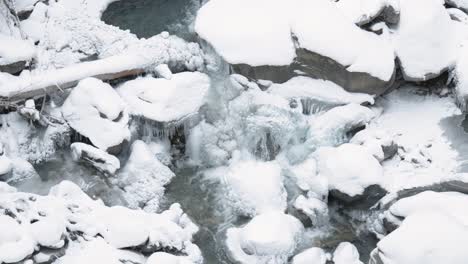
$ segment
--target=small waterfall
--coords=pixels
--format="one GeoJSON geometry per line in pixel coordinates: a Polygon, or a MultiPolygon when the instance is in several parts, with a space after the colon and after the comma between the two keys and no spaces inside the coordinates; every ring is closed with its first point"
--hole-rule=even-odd
{"type": "Polygon", "coordinates": [[[305,115],[311,115],[326,111],[336,106],[338,106],[337,105],[326,103],[323,102],[318,100],[307,98],[301,98],[300,100],[302,107],[304,116],[305,115]]]}

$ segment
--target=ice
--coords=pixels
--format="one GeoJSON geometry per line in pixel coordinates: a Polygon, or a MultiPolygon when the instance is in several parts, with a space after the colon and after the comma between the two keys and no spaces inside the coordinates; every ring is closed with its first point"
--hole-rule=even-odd
{"type": "Polygon", "coordinates": [[[327,256],[324,250],[320,248],[314,247],[315,248],[310,248],[300,253],[293,257],[292,264],[308,264],[312,263],[317,264],[326,264],[327,260],[327,256]]]}
{"type": "Polygon", "coordinates": [[[281,173],[281,168],[278,163],[274,162],[247,161],[232,162],[223,180],[226,186],[226,194],[228,199],[234,208],[243,215],[253,216],[271,211],[284,211],[287,205],[286,200],[287,193],[283,185],[283,177],[281,173]]]}
{"type": "Polygon", "coordinates": [[[88,78],[81,81],[72,91],[62,106],[62,112],[63,116],[70,126],[80,134],[88,138],[93,145],[105,151],[112,147],[118,146],[125,141],[130,139],[130,132],[128,126],[129,119],[127,107],[125,103],[110,85],[93,78],[88,78]]]}
{"type": "Polygon", "coordinates": [[[227,230],[227,238],[226,243],[230,253],[234,259],[240,263],[277,264],[282,264],[287,263],[287,259],[292,255],[301,239],[302,233],[304,229],[300,221],[292,216],[279,212],[271,212],[259,215],[254,218],[246,225],[240,228],[231,228],[227,230]]]}
{"type": "Polygon", "coordinates": [[[364,263],[359,260],[359,253],[356,247],[352,244],[348,242],[341,242],[335,250],[333,254],[333,262],[336,264],[362,264],[364,263]]]}
{"type": "Polygon", "coordinates": [[[125,192],[124,197],[127,202],[129,207],[134,209],[141,208],[149,212],[154,212],[158,211],[160,203],[164,195],[165,187],[175,175],[172,171],[157,158],[150,148],[151,146],[146,144],[142,141],[137,140],[132,144],[130,156],[123,169],[118,175],[116,179],[111,180],[125,192]]]}
{"type": "Polygon", "coordinates": [[[329,188],[337,190],[350,196],[354,196],[363,194],[364,190],[371,185],[380,184],[383,178],[383,171],[382,167],[379,163],[366,148],[358,145],[350,144],[343,144],[336,148],[330,147],[323,147],[318,149],[316,153],[318,162],[318,173],[328,179],[329,188]]]}
{"type": "Polygon", "coordinates": [[[205,98],[209,90],[210,85],[210,81],[207,75],[197,72],[182,72],[184,73],[173,74],[170,79],[146,77],[126,82],[118,88],[118,92],[129,105],[131,114],[144,117],[151,120],[161,122],[176,122],[195,114],[205,102],[205,98]]]}

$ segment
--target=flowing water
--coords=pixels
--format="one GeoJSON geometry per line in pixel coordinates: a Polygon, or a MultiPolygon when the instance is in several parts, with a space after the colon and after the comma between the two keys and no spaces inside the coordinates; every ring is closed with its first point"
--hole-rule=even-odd
{"type": "MultiPolygon", "coordinates": [[[[173,169],[176,175],[172,182],[167,186],[165,199],[162,206],[163,209],[176,202],[181,204],[182,208],[201,229],[195,237],[195,242],[202,251],[206,264],[229,264],[234,262],[229,258],[224,242],[226,230],[231,227],[238,227],[247,223],[249,219],[237,216],[225,203],[223,189],[217,180],[207,176],[205,172],[179,161],[177,166],[173,169]]],[[[196,40],[192,27],[195,15],[203,0],[129,0],[113,2],[103,14],[102,18],[105,22],[131,31],[140,37],[150,37],[164,31],[175,34],[188,40],[196,40]]],[[[68,149],[56,155],[55,159],[35,167],[39,175],[15,184],[20,190],[42,194],[47,194],[49,188],[63,180],[69,180],[78,184],[86,193],[95,198],[102,198],[107,205],[118,205],[125,204],[120,195],[120,190],[111,186],[107,181],[96,172],[72,161],[68,149]]],[[[331,206],[330,219],[319,228],[309,228],[305,235],[306,238],[300,246],[300,250],[313,246],[318,246],[331,251],[342,241],[349,241],[356,245],[361,254],[361,260],[367,262],[370,252],[375,246],[377,241],[373,235],[366,232],[359,232],[359,228],[337,207],[331,206]]],[[[221,83],[227,75],[227,71],[225,76],[211,76],[213,80],[220,79],[221,83]]],[[[125,151],[120,158],[124,161],[129,154],[125,151]]],[[[289,194],[290,204],[296,194],[293,192],[289,194]]],[[[309,104],[308,108],[313,109],[313,104],[309,104]]]]}

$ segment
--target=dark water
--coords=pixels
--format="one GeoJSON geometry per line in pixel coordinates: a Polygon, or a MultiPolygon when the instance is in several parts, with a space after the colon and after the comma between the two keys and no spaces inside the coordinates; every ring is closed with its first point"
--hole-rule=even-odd
{"type": "Polygon", "coordinates": [[[128,29],[139,37],[147,38],[158,34],[165,30],[170,33],[189,40],[194,38],[192,24],[195,18],[196,12],[200,7],[202,0],[127,0],[125,1],[118,1],[110,4],[102,15],[101,19],[108,24],[116,26],[122,29],[128,29]]]}
{"type": "Polygon", "coordinates": [[[454,116],[448,117],[442,120],[440,124],[444,130],[444,134],[449,140],[451,145],[459,154],[458,160],[460,161],[460,167],[458,168],[458,172],[463,173],[468,173],[468,115],[458,115],[454,116]]]}

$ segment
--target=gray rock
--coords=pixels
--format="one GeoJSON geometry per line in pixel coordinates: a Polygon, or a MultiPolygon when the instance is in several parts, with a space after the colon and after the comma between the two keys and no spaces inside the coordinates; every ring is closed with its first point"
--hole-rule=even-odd
{"type": "Polygon", "coordinates": [[[350,72],[346,70],[346,65],[342,65],[332,59],[304,49],[296,49],[297,57],[293,64],[286,66],[260,66],[254,67],[249,65],[243,64],[232,65],[233,71],[252,79],[260,80],[269,80],[277,83],[281,83],[285,82],[293,77],[303,75],[318,79],[322,79],[331,81],[351,92],[359,92],[371,94],[380,95],[392,89],[395,82],[395,78],[396,74],[394,73],[391,79],[387,82],[374,77],[367,73],[355,72],[350,72]]]}
{"type": "Polygon", "coordinates": [[[22,71],[25,67],[27,62],[25,61],[19,61],[10,64],[4,65],[0,65],[0,72],[4,72],[12,74],[16,74],[22,71]]]}
{"type": "Polygon", "coordinates": [[[398,151],[398,145],[394,142],[392,141],[390,145],[383,145],[382,148],[384,155],[384,160],[387,160],[392,158],[398,151]]]}
{"type": "Polygon", "coordinates": [[[338,190],[330,190],[329,197],[330,195],[330,201],[334,199],[343,204],[354,209],[368,209],[377,204],[379,200],[387,194],[387,191],[378,185],[371,185],[367,187],[362,195],[351,196],[338,190]]]}

